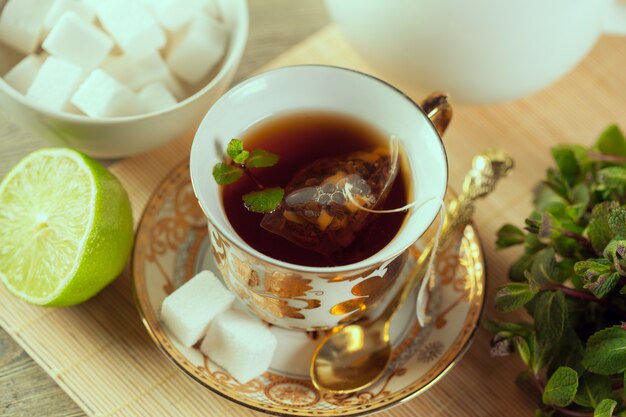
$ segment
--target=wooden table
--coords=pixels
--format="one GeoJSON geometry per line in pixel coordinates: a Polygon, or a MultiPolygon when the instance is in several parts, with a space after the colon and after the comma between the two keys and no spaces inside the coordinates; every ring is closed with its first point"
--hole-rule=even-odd
{"type": "MultiPolygon", "coordinates": [[[[515,320],[516,316],[505,316],[494,311],[492,301],[495,288],[505,282],[508,268],[515,258],[515,251],[495,252],[494,241],[496,230],[505,222],[520,224],[531,209],[531,189],[544,175],[544,169],[553,164],[548,148],[563,142],[591,143],[599,132],[612,122],[626,128],[626,77],[626,38],[604,36],[588,57],[573,71],[557,83],[537,94],[512,102],[488,106],[455,106],[454,120],[446,134],[451,187],[458,187],[469,166],[471,157],[489,147],[505,148],[517,161],[515,173],[489,198],[478,203],[475,220],[482,235],[489,275],[486,316],[515,320]]],[[[489,334],[481,329],[474,344],[456,368],[439,383],[417,399],[380,415],[402,417],[531,416],[539,398],[531,387],[517,388],[513,379],[523,367],[517,358],[489,359],[489,334]]],[[[320,0],[250,0],[252,22],[250,42],[237,78],[242,78],[329,22],[320,0]]],[[[81,411],[26,354],[4,333],[0,330],[0,416],[82,416],[81,411]]],[[[55,310],[58,320],[44,321],[32,307],[15,304],[0,297],[0,310],[5,318],[19,318],[15,311],[28,312],[26,323],[6,326],[57,379],[59,366],[63,366],[71,352],[61,348],[59,355],[47,355],[58,367],[46,364],[18,330],[29,328],[30,340],[36,339],[38,352],[50,353],[54,349],[46,342],[53,337],[55,328],[70,320],[81,325],[82,335],[90,322],[75,320],[70,309],[55,310]]],[[[273,66],[311,62],[343,65],[375,73],[347,44],[335,27],[329,26],[293,50],[272,62],[273,66]]],[[[85,386],[91,390],[89,399],[101,402],[93,409],[111,411],[110,402],[125,388],[129,388],[130,401],[142,397],[137,408],[124,408],[125,404],[119,404],[112,412],[129,409],[140,410],[157,396],[145,396],[141,383],[136,387],[121,380],[108,391],[88,384],[93,376],[79,368],[74,374],[73,385],[58,379],[72,393],[72,388],[85,386]]],[[[0,111],[0,178],[21,156],[45,144],[11,126],[0,111]]],[[[228,408],[207,409],[206,413],[218,417],[225,415],[260,415],[228,404],[228,408]]],[[[129,323],[137,346],[149,341],[137,322],[129,323]]],[[[130,347],[103,337],[116,355],[134,352],[130,347]]],[[[152,374],[151,385],[174,378],[159,367],[159,375],[152,374]]],[[[129,291],[130,286],[128,281],[119,280],[106,289],[129,291]]],[[[148,192],[144,183],[134,186],[134,198],[148,192]]],[[[86,303],[76,309],[96,307],[92,315],[110,307],[86,303]]],[[[215,403],[204,398],[201,405],[227,404],[216,396],[215,403]]],[[[82,352],[86,359],[100,348],[91,344],[91,348],[82,352]]],[[[128,299],[126,313],[134,312],[128,299]]],[[[106,368],[107,362],[98,363],[98,369],[106,368]]],[[[111,373],[101,373],[99,382],[111,373]]],[[[174,402],[166,402],[164,411],[174,402]]],[[[145,355],[158,354],[152,350],[145,355]]],[[[159,416],[169,413],[152,413],[159,416]]],[[[193,403],[180,400],[185,405],[193,403]]]]}
{"type": "MultiPolygon", "coordinates": [[[[324,26],[329,20],[321,0],[248,0],[250,9],[250,34],[246,51],[234,81],[240,80],[290,47],[294,45],[324,26]]],[[[14,417],[23,416],[83,416],[83,412],[23,350],[18,346],[4,330],[0,327],[0,416],[14,417]]],[[[8,120],[6,115],[0,108],[0,179],[4,176],[13,165],[29,152],[47,145],[42,140],[23,131],[8,120]]]]}

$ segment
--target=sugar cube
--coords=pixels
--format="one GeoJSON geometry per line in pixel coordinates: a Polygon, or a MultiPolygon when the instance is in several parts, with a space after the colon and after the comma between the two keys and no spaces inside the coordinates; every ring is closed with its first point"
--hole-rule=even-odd
{"type": "Polygon", "coordinates": [[[163,81],[168,89],[174,96],[178,101],[182,100],[188,96],[186,89],[178,79],[176,79],[170,72],[170,76],[163,81]]]}
{"type": "Polygon", "coordinates": [[[141,90],[138,95],[143,101],[146,109],[150,112],[159,111],[174,106],[177,102],[176,98],[172,94],[167,88],[163,82],[157,82],[148,85],[141,90]]]}
{"type": "Polygon", "coordinates": [[[40,40],[41,35],[43,31],[44,21],[49,10],[52,5],[53,0],[9,0],[6,4],[0,16],[0,41],[13,48],[25,54],[29,54],[35,51],[40,40]]]}
{"type": "Polygon", "coordinates": [[[49,109],[59,111],[65,109],[69,99],[79,85],[84,76],[84,70],[80,67],[72,63],[50,55],[41,66],[31,85],[27,90],[26,97],[33,103],[40,105],[49,109]]]}
{"type": "Polygon", "coordinates": [[[71,11],[77,14],[81,19],[87,23],[92,23],[95,16],[95,9],[87,3],[79,0],[55,0],[47,14],[47,15],[44,21],[44,30],[49,32],[65,12],[71,11]]]}
{"type": "Polygon", "coordinates": [[[97,9],[97,15],[103,27],[117,42],[120,46],[129,56],[140,57],[155,51],[163,47],[166,42],[166,36],[163,30],[158,24],[155,19],[146,9],[143,5],[135,0],[107,0],[99,3],[97,9]]]}
{"type": "Polygon", "coordinates": [[[140,113],[144,110],[142,103],[136,95],[125,86],[100,69],[95,69],[80,86],[71,99],[72,104],[89,116],[94,117],[109,117],[133,115],[140,113]]]}
{"type": "Polygon", "coordinates": [[[260,320],[249,316],[246,312],[235,309],[231,309],[216,317],[212,323],[200,347],[201,351],[226,370],[243,385],[268,370],[277,344],[276,338],[260,320]]]}
{"type": "Polygon", "coordinates": [[[160,24],[166,29],[171,32],[175,32],[179,30],[201,11],[203,4],[198,0],[151,0],[149,7],[160,24]]]}
{"type": "Polygon", "coordinates": [[[198,0],[202,5],[204,11],[210,15],[216,18],[220,18],[221,16],[219,8],[215,0],[198,0]]]}
{"type": "Polygon", "coordinates": [[[138,71],[137,85],[132,87],[134,89],[141,88],[146,85],[159,81],[163,81],[169,77],[170,77],[170,71],[167,65],[164,61],[159,53],[155,51],[140,58],[134,60],[134,65],[138,71]]]}
{"type": "Polygon", "coordinates": [[[104,60],[114,45],[113,41],[103,32],[94,26],[87,23],[83,20],[74,11],[67,11],[61,17],[52,29],[42,45],[43,49],[52,55],[62,58],[84,68],[89,71],[100,65],[104,60]]]}
{"type": "Polygon", "coordinates": [[[4,76],[4,80],[10,85],[22,94],[26,94],[42,64],[43,60],[39,56],[31,54],[25,57],[8,72],[4,76]]]}
{"type": "Polygon", "coordinates": [[[140,75],[133,59],[127,55],[123,54],[118,56],[110,56],[106,58],[101,67],[101,69],[129,88],[135,90],[140,83],[139,79],[140,75]]]}
{"type": "Polygon", "coordinates": [[[217,277],[209,271],[202,271],[164,299],[161,308],[161,319],[167,327],[184,345],[189,347],[195,344],[204,336],[211,321],[219,314],[225,311],[230,307],[234,300],[233,294],[227,290],[217,277]]]}
{"type": "Polygon", "coordinates": [[[183,80],[191,84],[195,84],[201,81],[219,61],[224,54],[226,41],[226,32],[223,26],[213,18],[203,12],[194,18],[189,26],[173,40],[166,60],[172,72],[183,80]]]}
{"type": "MultiPolygon", "coordinates": [[[[163,60],[159,53],[155,51],[140,58],[133,58],[126,55],[122,55],[115,57],[108,57],[102,66],[102,69],[132,90],[136,91],[149,84],[157,82],[163,82],[169,87],[175,83],[167,65],[163,60]]],[[[172,88],[177,89],[176,84],[172,88]]]]}

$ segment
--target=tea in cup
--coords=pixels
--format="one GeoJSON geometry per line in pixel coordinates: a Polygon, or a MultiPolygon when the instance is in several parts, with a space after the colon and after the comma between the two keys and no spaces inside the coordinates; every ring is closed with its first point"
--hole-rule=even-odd
{"type": "MultiPolygon", "coordinates": [[[[372,310],[402,276],[409,249],[434,221],[446,190],[447,178],[447,160],[440,133],[420,107],[397,89],[369,75],[346,69],[327,66],[297,66],[283,68],[256,75],[233,88],[212,106],[196,133],[191,153],[191,175],[194,191],[208,219],[213,255],[227,285],[244,305],[267,322],[283,327],[304,330],[326,329],[355,320],[372,310]],[[248,163],[230,162],[229,166],[243,170],[231,185],[219,186],[213,176],[214,165],[222,163],[232,138],[241,139],[248,163]],[[282,191],[278,206],[265,213],[255,213],[246,196],[278,186],[282,191]],[[367,208],[386,209],[401,207],[414,200],[433,202],[416,209],[385,215],[367,212],[367,208]],[[279,156],[278,163],[260,168],[250,162],[268,154],[279,156]]],[[[441,99],[439,106],[448,105],[441,99]]]]}

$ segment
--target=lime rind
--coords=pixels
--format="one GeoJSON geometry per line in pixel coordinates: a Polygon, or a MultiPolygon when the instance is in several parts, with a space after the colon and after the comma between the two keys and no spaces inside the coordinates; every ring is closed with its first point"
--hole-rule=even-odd
{"type": "Polygon", "coordinates": [[[101,165],[80,153],[66,149],[44,149],[33,153],[20,162],[0,184],[0,205],[4,205],[3,212],[11,212],[5,208],[13,209],[16,217],[23,217],[16,224],[7,226],[6,218],[3,227],[14,227],[11,233],[3,235],[0,229],[0,243],[5,253],[0,248],[0,279],[12,293],[33,304],[58,306],[75,304],[90,298],[111,281],[121,272],[130,253],[133,239],[132,213],[128,196],[118,180],[101,165]],[[18,262],[7,264],[10,250],[21,250],[26,256],[22,258],[24,265],[21,269],[18,262]],[[20,242],[19,230],[24,231],[24,241],[20,242]],[[7,188],[11,186],[16,187],[10,194],[7,188]],[[27,271],[31,276],[23,276],[27,271]]]}

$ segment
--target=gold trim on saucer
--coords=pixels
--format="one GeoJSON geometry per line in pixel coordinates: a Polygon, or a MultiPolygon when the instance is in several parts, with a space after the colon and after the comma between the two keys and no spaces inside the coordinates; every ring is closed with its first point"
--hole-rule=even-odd
{"type": "Polygon", "coordinates": [[[474,225],[469,225],[460,233],[454,250],[442,250],[436,268],[450,296],[445,299],[435,320],[432,332],[443,331],[449,324],[446,316],[461,305],[468,310],[460,331],[447,346],[435,338],[429,338],[423,346],[415,346],[414,342],[422,330],[415,322],[395,349],[392,362],[396,364],[383,379],[368,390],[349,395],[320,394],[308,380],[291,378],[269,372],[243,385],[204,356],[202,364],[195,364],[176,348],[160,324],[157,311],[152,306],[148,289],[149,280],[157,280],[164,293],[170,293],[177,285],[177,268],[181,268],[187,277],[193,269],[193,259],[186,259],[184,264],[168,267],[161,257],[170,256],[179,252],[199,253],[202,241],[207,235],[206,220],[195,200],[189,177],[189,164],[184,162],[174,169],[158,187],[152,196],[144,212],[138,227],[132,262],[135,298],[143,322],[151,337],[166,357],[193,379],[212,391],[236,403],[255,410],[282,416],[352,416],[369,414],[411,400],[425,391],[442,378],[459,360],[468,347],[474,335],[483,310],[485,294],[485,275],[483,253],[474,225]],[[411,374],[411,368],[418,364],[429,367],[424,374],[398,387],[399,381],[411,374]]]}

